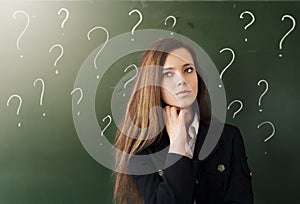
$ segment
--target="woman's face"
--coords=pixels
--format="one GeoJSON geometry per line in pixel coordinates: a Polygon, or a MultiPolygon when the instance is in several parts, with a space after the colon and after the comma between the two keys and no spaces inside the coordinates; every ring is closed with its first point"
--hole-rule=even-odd
{"type": "Polygon", "coordinates": [[[167,57],[164,65],[163,66],[162,80],[161,89],[162,98],[165,103],[169,105],[181,108],[185,108],[190,106],[195,101],[198,91],[198,81],[197,74],[193,59],[190,53],[184,48],[177,48],[170,52],[167,57]]]}

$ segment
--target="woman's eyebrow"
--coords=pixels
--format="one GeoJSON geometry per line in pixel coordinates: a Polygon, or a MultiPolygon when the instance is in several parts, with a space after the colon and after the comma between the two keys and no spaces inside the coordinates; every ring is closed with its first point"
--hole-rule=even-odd
{"type": "Polygon", "coordinates": [[[171,67],[163,67],[163,70],[173,70],[175,68],[171,67]]]}
{"type": "Polygon", "coordinates": [[[191,66],[191,65],[194,66],[196,66],[192,63],[187,63],[182,66],[182,67],[191,66]]]}
{"type": "MultiPolygon", "coordinates": [[[[175,68],[171,66],[167,66],[169,67],[163,67],[163,70],[172,70],[175,68]]],[[[182,66],[182,67],[191,66],[196,66],[192,63],[187,63],[183,65],[182,66]]]]}

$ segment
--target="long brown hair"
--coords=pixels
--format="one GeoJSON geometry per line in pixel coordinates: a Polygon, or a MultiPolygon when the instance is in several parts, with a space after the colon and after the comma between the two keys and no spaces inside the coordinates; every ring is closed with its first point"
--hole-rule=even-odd
{"type": "Polygon", "coordinates": [[[203,77],[203,73],[199,65],[194,51],[191,47],[176,39],[163,39],[152,45],[152,47],[145,52],[141,60],[139,67],[138,76],[136,77],[135,84],[126,109],[124,118],[121,126],[121,130],[117,130],[115,142],[114,146],[121,151],[115,155],[115,163],[117,171],[113,173],[115,179],[114,188],[114,202],[122,204],[135,203],[144,203],[130,175],[121,172],[127,172],[128,154],[132,155],[142,151],[156,141],[160,139],[162,132],[162,126],[164,126],[163,113],[160,111],[150,112],[151,108],[164,106],[161,97],[161,90],[160,86],[148,85],[157,82],[153,84],[160,84],[162,75],[161,69],[152,69],[151,66],[157,66],[162,67],[164,64],[168,53],[177,48],[184,48],[189,51],[193,58],[195,66],[197,70],[198,80],[198,91],[197,100],[200,112],[200,121],[208,124],[210,121],[211,115],[207,100],[207,90],[205,84],[200,75],[203,77]],[[153,133],[158,133],[153,137],[153,133]]]}

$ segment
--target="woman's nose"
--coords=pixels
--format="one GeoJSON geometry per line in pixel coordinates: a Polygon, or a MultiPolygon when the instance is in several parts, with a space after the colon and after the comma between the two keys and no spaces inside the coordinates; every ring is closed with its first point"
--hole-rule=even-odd
{"type": "Polygon", "coordinates": [[[181,74],[176,74],[175,81],[176,79],[176,84],[179,86],[185,84],[186,84],[186,82],[184,78],[181,74]]]}

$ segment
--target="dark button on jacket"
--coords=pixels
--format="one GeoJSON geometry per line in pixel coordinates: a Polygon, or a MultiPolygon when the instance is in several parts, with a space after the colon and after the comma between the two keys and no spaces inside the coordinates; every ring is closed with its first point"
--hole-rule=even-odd
{"type": "MultiPolygon", "coordinates": [[[[149,162],[157,172],[144,175],[131,175],[146,204],[191,204],[195,203],[200,204],[253,204],[253,196],[252,183],[242,136],[238,128],[231,125],[225,124],[222,134],[216,146],[207,158],[201,161],[197,158],[208,129],[207,125],[200,123],[193,159],[183,156],[165,151],[165,155],[162,157],[151,156],[151,160],[149,162]],[[177,160],[174,164],[168,165],[171,161],[177,160]]],[[[169,146],[169,139],[165,129],[162,137],[157,143],[150,146],[139,154],[152,154],[169,146]]],[[[139,165],[136,160],[130,160],[129,165],[129,171],[139,165]]]]}

